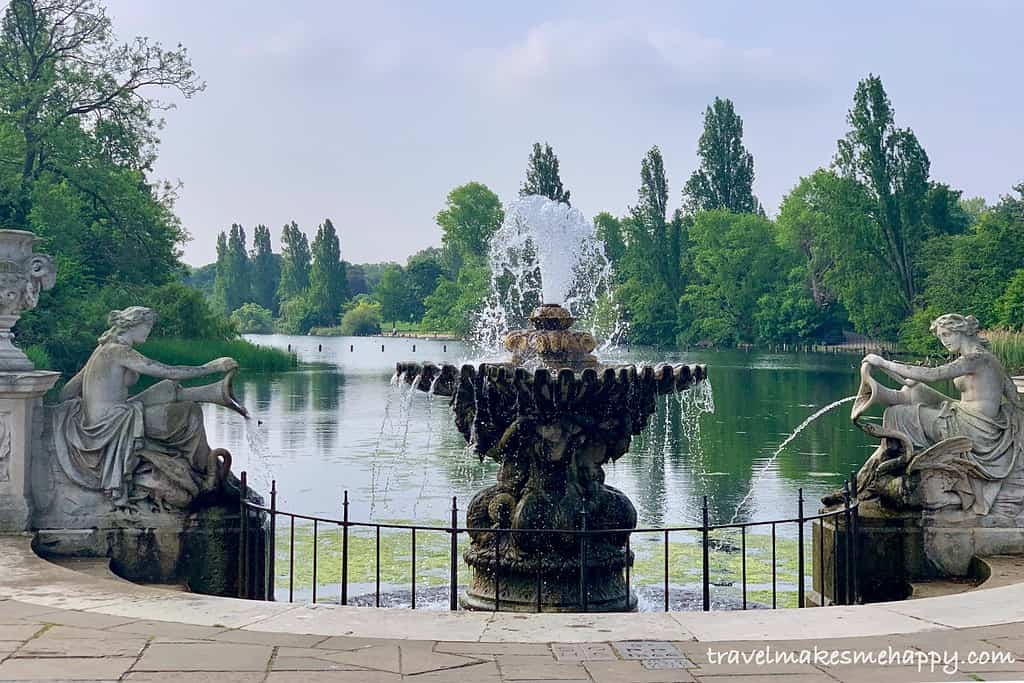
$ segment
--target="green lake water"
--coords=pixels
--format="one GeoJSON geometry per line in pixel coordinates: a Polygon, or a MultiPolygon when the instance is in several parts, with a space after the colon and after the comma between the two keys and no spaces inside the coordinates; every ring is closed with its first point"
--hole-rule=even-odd
{"type": "MultiPolygon", "coordinates": [[[[252,336],[252,342],[297,350],[302,365],[297,371],[269,376],[240,376],[235,390],[254,415],[248,422],[222,408],[206,411],[210,443],[233,451],[235,471],[247,470],[251,484],[266,493],[271,479],[277,479],[280,508],[311,514],[339,515],[342,491],[348,489],[352,519],[446,521],[454,495],[462,510],[475,492],[493,482],[496,464],[478,462],[454,427],[446,399],[400,390],[389,383],[397,360],[461,363],[470,359],[470,350],[460,343],[384,338],[252,336]]],[[[708,496],[711,522],[795,517],[797,490],[803,487],[810,511],[816,509],[818,496],[837,485],[863,462],[873,445],[850,421],[848,402],[815,420],[769,464],[771,453],[808,415],[856,391],[858,356],[842,354],[792,354],[697,351],[688,353],[670,353],[642,349],[619,352],[613,361],[707,363],[716,411],[699,417],[699,425],[685,424],[678,400],[662,398],[646,432],[634,438],[631,452],[606,467],[607,483],[623,490],[635,503],[642,526],[699,524],[703,496],[708,496]],[[737,514],[736,507],[754,487],[747,502],[737,514]]]]}

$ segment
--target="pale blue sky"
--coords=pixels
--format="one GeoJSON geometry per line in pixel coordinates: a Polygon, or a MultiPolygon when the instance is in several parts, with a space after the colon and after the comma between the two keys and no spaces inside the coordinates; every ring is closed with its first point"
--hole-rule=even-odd
{"type": "Polygon", "coordinates": [[[188,47],[208,90],[167,114],[156,175],[184,183],[177,210],[194,239],[184,248],[187,263],[212,262],[216,234],[232,222],[269,224],[276,243],[284,222],[294,219],[310,234],[325,216],[341,231],[343,257],[354,262],[397,260],[441,240],[433,218],[451,187],[472,180],[486,183],[507,203],[519,189],[531,143],[544,139],[554,146],[572,202],[589,216],[603,210],[622,215],[636,198],[641,157],[655,143],[663,150],[675,207],[685,180],[694,168],[703,110],[716,95],[731,98],[744,121],[746,145],[755,157],[755,191],[771,214],[798,178],[830,162],[858,79],[871,72],[881,75],[901,125],[913,128],[931,158],[933,178],[993,201],[1024,179],[1024,86],[1024,2],[569,2],[264,2],[233,0],[109,0],[109,12],[122,39],[139,34],[188,47]]]}

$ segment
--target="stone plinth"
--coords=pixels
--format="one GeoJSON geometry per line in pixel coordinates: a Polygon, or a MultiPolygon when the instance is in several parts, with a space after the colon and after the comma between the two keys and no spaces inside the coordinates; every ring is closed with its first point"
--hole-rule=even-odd
{"type": "MultiPolygon", "coordinates": [[[[891,511],[874,501],[860,502],[858,522],[858,540],[855,553],[861,601],[866,602],[901,600],[909,596],[912,582],[971,575],[972,560],[980,556],[1024,554],[1024,528],[991,527],[981,526],[977,519],[956,521],[939,514],[924,514],[920,511],[891,511]]],[[[816,521],[813,526],[813,548],[810,560],[813,565],[813,587],[818,605],[823,592],[826,604],[832,602],[837,578],[841,602],[845,594],[847,531],[840,517],[816,521]]]]}
{"type": "MultiPolygon", "coordinates": [[[[923,534],[920,514],[890,512],[871,502],[862,502],[857,522],[858,535],[855,553],[859,595],[862,602],[878,602],[905,599],[909,594],[911,581],[926,578],[934,578],[923,552],[923,534]]],[[[813,523],[813,541],[811,555],[807,559],[813,566],[814,604],[831,604],[838,594],[840,603],[844,601],[847,586],[846,565],[848,531],[843,518],[839,516],[819,520],[813,523]]]]}
{"type": "Polygon", "coordinates": [[[38,371],[10,372],[0,370],[0,531],[7,532],[27,531],[31,529],[31,492],[30,479],[32,466],[31,457],[44,457],[35,446],[39,440],[41,429],[39,422],[42,395],[52,387],[60,376],[58,372],[38,371]]]}

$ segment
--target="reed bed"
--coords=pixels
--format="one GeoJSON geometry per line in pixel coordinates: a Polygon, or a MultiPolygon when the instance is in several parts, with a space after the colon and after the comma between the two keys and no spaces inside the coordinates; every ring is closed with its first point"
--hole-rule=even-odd
{"type": "Polygon", "coordinates": [[[1012,375],[1019,375],[1024,374],[1024,331],[1019,331],[1003,329],[988,330],[984,335],[989,341],[991,351],[1002,363],[1005,369],[1012,375]]]}
{"type": "Polygon", "coordinates": [[[259,372],[277,372],[290,370],[297,366],[297,355],[279,349],[257,345],[243,339],[227,340],[203,340],[168,338],[159,338],[150,340],[139,346],[139,351],[149,357],[164,363],[176,365],[200,365],[219,357],[228,356],[237,360],[241,369],[259,372]]]}

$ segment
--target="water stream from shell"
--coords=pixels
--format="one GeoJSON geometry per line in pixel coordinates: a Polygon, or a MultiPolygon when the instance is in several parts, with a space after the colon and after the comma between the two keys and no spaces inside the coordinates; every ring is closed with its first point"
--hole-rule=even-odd
{"type": "Polygon", "coordinates": [[[789,444],[808,426],[821,416],[838,406],[856,399],[857,395],[852,395],[833,402],[820,409],[811,415],[795,428],[791,434],[777,447],[768,460],[758,471],[751,480],[751,484],[747,492],[736,507],[728,524],[735,523],[743,507],[749,500],[757,487],[757,485],[770,469],[781,452],[789,444]]]}

